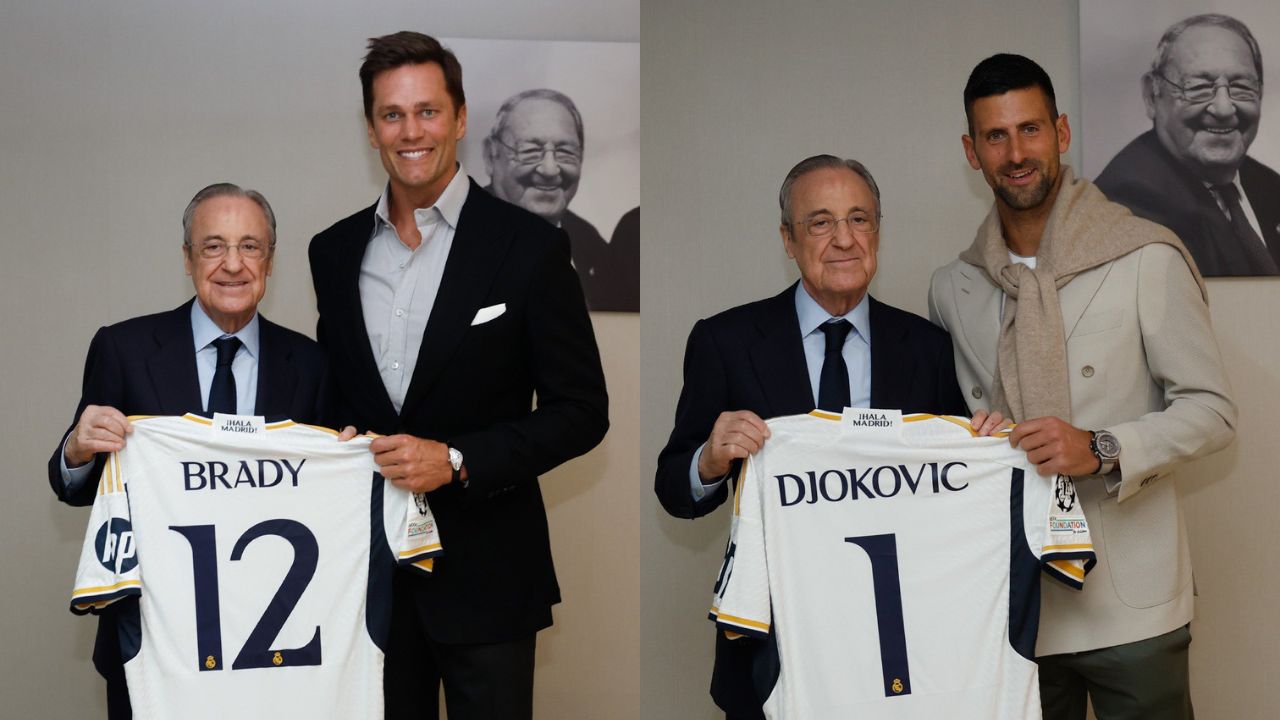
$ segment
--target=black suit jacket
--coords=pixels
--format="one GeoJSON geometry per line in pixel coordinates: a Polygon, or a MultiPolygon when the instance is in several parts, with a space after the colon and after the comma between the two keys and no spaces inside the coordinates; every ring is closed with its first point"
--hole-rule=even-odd
{"type": "Polygon", "coordinates": [[[412,585],[425,631],[437,642],[482,643],[508,641],[551,625],[550,607],[561,599],[552,563],[545,511],[536,477],[598,445],[608,427],[607,398],[597,346],[564,234],[535,215],[491,196],[472,180],[401,413],[397,414],[379,375],[364,322],[358,284],[360,266],[374,227],[374,205],[338,222],[312,239],[309,255],[319,310],[318,338],[327,351],[335,378],[341,423],[384,434],[406,433],[447,443],[463,452],[470,487],[449,483],[428,495],[445,549],[431,578],[401,577],[412,585]],[[478,310],[502,304],[506,310],[489,321],[473,325],[478,310]]]}
{"type": "Polygon", "coordinates": [[[623,234],[615,233],[612,242],[606,242],[592,224],[567,209],[562,217],[561,225],[570,238],[573,260],[591,311],[639,312],[639,213],[637,208],[624,217],[620,225],[623,234]],[[627,232],[634,226],[634,233],[627,232]]]}
{"type": "MultiPolygon", "coordinates": [[[[91,343],[86,361],[81,396],[73,419],[78,419],[87,404],[112,406],[127,415],[177,415],[203,412],[196,363],[191,318],[192,299],[175,310],[131,319],[99,329],[91,343]]],[[[326,422],[326,361],[317,343],[304,336],[259,317],[260,352],[255,413],[275,418],[288,418],[307,423],[326,422]]],[[[127,603],[115,603],[101,614],[94,654],[95,665],[104,676],[121,673],[120,638],[117,633],[117,615],[127,603]]],[[[96,457],[90,478],[77,493],[67,494],[61,475],[62,447],[75,422],[58,442],[47,464],[50,486],[61,501],[76,506],[92,505],[105,456],[96,457]]]]}
{"type": "MultiPolygon", "coordinates": [[[[696,323],[689,336],[684,363],[684,384],[676,410],[674,430],[659,457],[655,489],[664,508],[675,517],[696,518],[709,513],[726,500],[730,483],[725,484],[695,503],[690,488],[690,467],[694,453],[706,440],[717,417],[724,411],[751,410],[764,419],[813,411],[814,398],[809,379],[794,301],[795,284],[775,297],[740,306],[696,323]]],[[[871,401],[872,407],[967,416],[968,412],[956,380],[950,335],[923,319],[870,298],[871,358],[871,401]]],[[[752,673],[769,673],[767,653],[758,652],[759,643],[727,640],[717,631],[716,661],[711,690],[716,703],[732,716],[761,717],[761,702],[752,686],[752,673]]]]}
{"type": "MultiPolygon", "coordinates": [[[[1190,251],[1201,273],[1206,276],[1233,276],[1262,274],[1238,247],[1231,226],[1209,190],[1166,151],[1153,130],[1141,135],[1126,146],[1110,161],[1095,182],[1108,198],[1126,206],[1136,215],[1164,225],[1174,231],[1190,251]]],[[[1280,175],[1246,155],[1239,171],[1241,185],[1258,220],[1263,237],[1273,258],[1280,263],[1280,175]]]]}

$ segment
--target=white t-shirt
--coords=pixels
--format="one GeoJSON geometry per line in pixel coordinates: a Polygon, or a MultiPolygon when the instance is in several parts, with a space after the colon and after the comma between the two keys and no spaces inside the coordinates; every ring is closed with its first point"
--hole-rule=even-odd
{"type": "Polygon", "coordinates": [[[131,418],[134,429],[124,449],[109,456],[92,510],[72,596],[73,613],[93,612],[124,597],[139,596],[140,642],[121,641],[134,718],[382,718],[382,665],[390,606],[390,579],[396,563],[426,572],[442,550],[438,530],[424,496],[415,496],[384,482],[369,451],[369,436],[338,443],[334,431],[288,422],[264,424],[261,417],[217,415],[212,419],[190,416],[131,418]]]}
{"type": "Polygon", "coordinates": [[[737,484],[732,535],[717,583],[711,616],[724,631],[765,638],[762,653],[776,644],[780,670],[760,688],[766,717],[796,720],[867,718],[907,720],[1026,720],[1040,717],[1037,670],[1033,657],[1038,620],[1040,570],[1078,589],[1095,560],[1087,526],[1069,477],[1044,478],[1005,437],[974,437],[965,419],[920,415],[904,417],[897,411],[847,409],[843,416],[820,412],[769,420],[771,437],[743,466],[737,484]]]}

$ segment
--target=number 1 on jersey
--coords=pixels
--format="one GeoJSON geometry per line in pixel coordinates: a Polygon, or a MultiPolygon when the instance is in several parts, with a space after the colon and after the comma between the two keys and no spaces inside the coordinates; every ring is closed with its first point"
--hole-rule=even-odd
{"type": "Polygon", "coordinates": [[[893,697],[912,693],[908,664],[899,569],[897,560],[896,537],[893,533],[877,535],[845,537],[845,541],[860,547],[866,552],[871,564],[883,678],[886,697],[893,697]]]}

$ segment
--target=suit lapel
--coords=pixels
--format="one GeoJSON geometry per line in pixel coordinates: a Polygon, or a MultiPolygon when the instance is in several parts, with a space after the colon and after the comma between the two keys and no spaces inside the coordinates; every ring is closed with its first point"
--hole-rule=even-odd
{"type": "Polygon", "coordinates": [[[1265,167],[1250,157],[1246,157],[1239,171],[1241,184],[1257,219],[1268,249],[1276,263],[1280,266],[1280,203],[1275,202],[1274,197],[1268,197],[1268,191],[1275,192],[1276,188],[1274,178],[1265,167]]]}
{"type": "Polygon", "coordinates": [[[875,408],[900,408],[908,404],[909,388],[913,387],[917,361],[905,343],[905,327],[893,322],[886,308],[873,298],[868,297],[870,305],[869,309],[871,344],[871,406],[875,408]]]}
{"type": "Polygon", "coordinates": [[[1079,320],[1098,292],[1103,282],[1111,270],[1112,262],[1090,270],[1074,277],[1058,291],[1059,303],[1063,321],[1064,338],[1070,338],[1079,320]]]}
{"type": "Polygon", "coordinates": [[[259,341],[260,355],[258,359],[257,396],[255,400],[255,414],[260,415],[278,415],[292,412],[292,401],[297,382],[297,375],[289,370],[289,352],[284,342],[279,328],[259,314],[259,341]]]}
{"type": "Polygon", "coordinates": [[[156,344],[155,350],[147,359],[148,373],[159,405],[165,414],[174,415],[203,411],[203,407],[195,359],[194,339],[191,324],[191,307],[194,299],[162,317],[153,334],[156,344]]]}
{"type": "Polygon", "coordinates": [[[989,281],[978,267],[962,263],[955,266],[953,273],[954,301],[960,326],[959,332],[952,331],[953,341],[968,344],[968,355],[977,358],[988,379],[994,375],[1000,329],[1001,305],[1004,293],[989,281]]]}
{"type": "Polygon", "coordinates": [[[766,302],[756,324],[758,336],[749,350],[752,365],[756,373],[758,384],[766,398],[771,417],[809,412],[815,405],[794,303],[795,284],[766,302]]]}
{"type": "Polygon", "coordinates": [[[365,220],[346,237],[339,250],[338,301],[332,308],[335,321],[328,326],[331,330],[351,334],[333,339],[343,346],[355,370],[354,378],[363,379],[363,392],[380,407],[380,415],[388,420],[386,427],[393,427],[396,413],[377,366],[364,317],[359,287],[360,270],[364,256],[373,232],[377,202],[360,215],[365,220]]]}
{"type": "Polygon", "coordinates": [[[415,368],[401,413],[406,416],[413,411],[438,379],[451,360],[477,311],[486,297],[512,241],[512,232],[499,226],[494,220],[497,214],[488,210],[487,205],[498,202],[471,179],[467,199],[461,211],[439,290],[426,327],[415,368]]]}

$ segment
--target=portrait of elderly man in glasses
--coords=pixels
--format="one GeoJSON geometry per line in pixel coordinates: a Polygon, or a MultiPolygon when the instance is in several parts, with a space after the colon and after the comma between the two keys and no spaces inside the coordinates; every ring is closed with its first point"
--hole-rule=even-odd
{"type": "Polygon", "coordinates": [[[591,223],[569,210],[568,206],[577,192],[582,171],[584,144],[584,128],[581,113],[569,97],[552,89],[531,89],[519,93],[505,100],[497,112],[492,130],[484,142],[484,160],[491,182],[486,189],[495,196],[529,210],[556,226],[564,229],[571,242],[572,259],[580,279],[589,309],[595,311],[638,311],[638,244],[632,252],[608,243],[591,223]]]}
{"type": "Polygon", "coordinates": [[[1168,28],[1160,39],[1151,68],[1142,78],[1142,94],[1153,128],[1132,141],[1113,158],[1095,182],[1111,200],[1124,204],[1135,214],[1166,226],[1180,236],[1204,276],[1280,275],[1280,175],[1246,154],[1258,134],[1263,86],[1263,66],[1258,43],[1246,25],[1234,18],[1219,14],[1203,14],[1184,19],[1168,28]]]}

